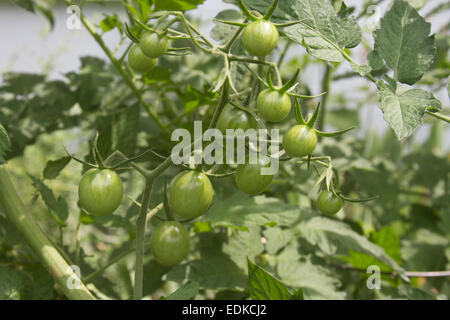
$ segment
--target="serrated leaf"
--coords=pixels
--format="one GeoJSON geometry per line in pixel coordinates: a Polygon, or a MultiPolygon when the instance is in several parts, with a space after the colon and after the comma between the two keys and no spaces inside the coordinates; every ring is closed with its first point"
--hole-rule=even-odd
{"type": "Polygon", "coordinates": [[[221,289],[244,289],[246,286],[246,282],[247,278],[242,270],[231,260],[225,255],[218,252],[215,253],[211,252],[209,254],[201,258],[184,264],[178,265],[168,272],[165,279],[181,283],[182,283],[187,279],[197,283],[203,288],[216,290],[221,289]]]}
{"type": "Polygon", "coordinates": [[[394,80],[411,85],[420,80],[424,73],[431,65],[437,49],[433,46],[434,42],[434,36],[429,36],[431,29],[431,24],[426,22],[424,18],[419,15],[417,11],[406,2],[398,0],[396,0],[391,8],[381,20],[380,28],[374,32],[375,44],[375,51],[383,58],[386,63],[394,72],[394,80]]]}
{"type": "Polygon", "coordinates": [[[11,150],[11,141],[6,130],[3,126],[4,125],[0,124],[0,165],[5,163],[6,161],[6,156],[7,152],[11,150]]]}
{"type": "Polygon", "coordinates": [[[340,291],[336,288],[340,287],[341,283],[335,275],[333,275],[330,269],[312,262],[311,256],[301,256],[296,245],[289,245],[277,258],[277,273],[285,284],[296,288],[301,287],[303,292],[304,298],[308,300],[325,299],[343,299],[346,297],[345,292],[340,291]]]}
{"type": "Polygon", "coordinates": [[[122,25],[120,20],[116,14],[113,15],[105,17],[99,24],[100,27],[104,33],[105,33],[112,30],[117,27],[121,34],[123,32],[122,29],[122,25]]]}
{"type": "Polygon", "coordinates": [[[67,165],[70,161],[72,159],[69,157],[62,157],[62,158],[55,160],[49,160],[47,163],[43,173],[43,178],[46,179],[52,179],[56,178],[59,174],[67,165]]]}
{"type": "Polygon", "coordinates": [[[234,193],[231,197],[222,199],[217,199],[208,211],[202,218],[203,221],[209,221],[213,227],[220,226],[229,226],[237,228],[246,228],[254,226],[259,226],[276,224],[282,226],[287,226],[292,224],[299,217],[299,211],[297,207],[289,205],[278,199],[274,198],[269,198],[262,196],[251,197],[240,193],[234,193]]]}
{"type": "Polygon", "coordinates": [[[186,300],[194,298],[197,294],[198,293],[199,285],[198,283],[192,281],[188,281],[187,283],[183,285],[174,292],[168,296],[167,295],[166,300],[186,300]]]}
{"type": "Polygon", "coordinates": [[[64,198],[60,197],[56,198],[55,197],[52,190],[41,180],[31,175],[28,176],[33,180],[33,185],[39,193],[42,199],[49,210],[50,213],[61,226],[64,226],[69,214],[68,210],[68,206],[64,198]]]}
{"type": "Polygon", "coordinates": [[[30,287],[31,279],[24,272],[19,270],[15,270],[11,267],[7,266],[0,266],[0,300],[16,300],[29,299],[32,288],[30,287]]]}
{"type": "MultiPolygon", "coordinates": [[[[214,40],[223,42],[224,40],[229,38],[237,29],[237,27],[228,25],[221,23],[216,23],[216,25],[212,28],[211,32],[211,36],[214,40]]],[[[243,16],[240,12],[232,9],[228,9],[220,12],[216,15],[215,19],[223,20],[228,21],[242,21],[243,16]]]]}
{"type": "MultiPolygon", "coordinates": [[[[371,237],[372,241],[377,245],[383,248],[388,255],[393,258],[396,262],[400,263],[400,242],[398,237],[392,228],[386,227],[374,233],[371,237]]],[[[349,256],[342,257],[342,259],[348,262],[355,267],[361,269],[365,269],[371,265],[378,265],[382,271],[387,272],[392,271],[392,268],[383,263],[380,264],[375,258],[367,254],[359,252],[351,251],[349,256]]]]}
{"type": "Polygon", "coordinates": [[[267,272],[258,266],[254,265],[248,258],[248,289],[250,296],[253,300],[290,300],[291,294],[283,283],[275,278],[267,272]]]}
{"type": "Polygon", "coordinates": [[[329,254],[334,254],[339,246],[346,249],[365,253],[373,257],[391,267],[394,271],[403,272],[403,270],[394,259],[387,255],[383,248],[371,242],[366,238],[360,235],[354,231],[345,224],[341,222],[327,218],[321,217],[314,217],[299,224],[298,228],[302,233],[306,240],[312,244],[317,245],[324,251],[329,254]]]}
{"type": "Polygon", "coordinates": [[[293,239],[294,235],[291,229],[283,229],[276,227],[268,227],[263,233],[266,240],[266,247],[267,253],[271,255],[275,255],[278,251],[284,247],[293,239]]]}
{"type": "Polygon", "coordinates": [[[264,251],[264,246],[261,240],[260,228],[256,227],[252,227],[247,231],[234,231],[232,235],[228,237],[228,241],[222,245],[222,251],[226,254],[244,271],[247,267],[247,258],[253,259],[264,251]]]}
{"type": "Polygon", "coordinates": [[[422,123],[422,119],[426,109],[431,108],[438,110],[442,109],[441,103],[435,98],[431,92],[428,92],[421,89],[412,89],[398,95],[385,83],[382,81],[378,81],[378,97],[380,109],[383,111],[384,117],[396,134],[399,140],[410,136],[422,123]]]}

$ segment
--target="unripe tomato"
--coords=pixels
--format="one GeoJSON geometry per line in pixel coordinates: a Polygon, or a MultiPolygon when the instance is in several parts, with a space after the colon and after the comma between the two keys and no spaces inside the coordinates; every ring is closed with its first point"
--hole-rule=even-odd
{"type": "Polygon", "coordinates": [[[194,219],[202,215],[211,205],[214,193],[212,185],[207,175],[203,173],[195,171],[182,171],[173,178],[167,189],[167,198],[169,207],[172,213],[178,218],[183,220],[188,219],[194,219]]]}
{"type": "Polygon", "coordinates": [[[227,129],[234,129],[232,130],[241,129],[246,130],[251,128],[256,129],[257,127],[257,123],[255,119],[251,115],[244,111],[232,106],[228,105],[222,112],[217,123],[216,128],[220,130],[221,132],[225,134],[227,129]]]}
{"type": "Polygon", "coordinates": [[[318,198],[317,201],[317,207],[321,213],[325,214],[326,215],[333,215],[337,213],[342,207],[342,203],[343,203],[342,199],[340,197],[336,197],[331,191],[325,190],[320,193],[318,198]]]}
{"type": "Polygon", "coordinates": [[[168,48],[168,38],[165,36],[160,36],[154,32],[146,32],[141,38],[139,44],[140,49],[145,55],[151,58],[158,58],[166,52],[168,48]]]}
{"type": "Polygon", "coordinates": [[[317,144],[317,135],[313,129],[305,125],[298,125],[293,127],[287,132],[283,138],[283,147],[286,151],[287,155],[293,157],[303,157],[312,154],[317,144]]]}
{"type": "Polygon", "coordinates": [[[82,208],[89,213],[95,216],[104,216],[110,214],[116,210],[120,204],[123,196],[123,188],[121,180],[117,173],[108,169],[90,169],[83,175],[79,184],[78,192],[79,196],[79,201],[82,208]]]}
{"type": "Polygon", "coordinates": [[[278,91],[269,88],[260,92],[258,96],[257,102],[257,106],[259,113],[264,120],[271,122],[279,122],[286,118],[286,117],[290,112],[292,104],[289,95],[286,93],[281,93],[278,91]]]}
{"type": "Polygon", "coordinates": [[[279,34],[277,29],[271,22],[260,19],[250,23],[244,29],[242,36],[242,41],[246,49],[251,55],[258,56],[265,56],[272,52],[272,51],[277,45],[279,34]]]}
{"type": "Polygon", "coordinates": [[[189,234],[182,224],[176,221],[165,221],[160,224],[153,230],[150,243],[151,250],[156,260],[161,264],[167,266],[173,266],[185,259],[189,252],[190,248],[190,243],[189,234]]]}
{"type": "Polygon", "coordinates": [[[261,168],[266,167],[270,167],[270,163],[264,164],[260,161],[255,164],[241,164],[239,165],[235,174],[235,181],[238,188],[245,193],[252,195],[258,194],[264,191],[271,182],[273,178],[273,175],[261,175],[261,168]]]}
{"type": "Polygon", "coordinates": [[[130,66],[134,71],[142,73],[149,72],[153,67],[156,63],[157,59],[150,58],[143,53],[138,45],[134,45],[130,50],[128,54],[128,62],[130,66]]]}

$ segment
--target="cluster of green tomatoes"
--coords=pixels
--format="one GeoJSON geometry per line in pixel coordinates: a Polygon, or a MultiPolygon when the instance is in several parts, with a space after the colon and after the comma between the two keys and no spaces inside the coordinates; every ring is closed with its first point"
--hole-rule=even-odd
{"type": "MultiPolygon", "coordinates": [[[[152,231],[151,248],[154,256],[159,263],[168,266],[173,266],[185,259],[190,249],[189,233],[180,222],[190,221],[203,215],[212,204],[214,192],[209,176],[200,171],[184,170],[175,176],[168,186],[166,194],[166,209],[169,220],[161,223],[152,231]]],[[[83,176],[79,185],[79,201],[82,208],[92,215],[101,216],[110,214],[118,208],[123,196],[123,185],[117,173],[109,169],[90,169],[83,176]]],[[[326,135],[314,128],[318,110],[309,121],[303,120],[299,104],[296,112],[298,124],[292,127],[283,137],[282,145],[288,156],[294,158],[301,158],[312,154],[317,144],[317,135],[326,135]]],[[[128,64],[134,71],[142,73],[149,72],[155,64],[157,59],[168,50],[168,38],[164,35],[150,31],[143,34],[139,42],[132,46],[128,54],[128,64]]],[[[287,91],[292,87],[293,80],[281,87],[275,87],[268,75],[268,87],[259,93],[256,103],[259,116],[268,122],[276,123],[284,120],[291,111],[292,101],[287,91]]],[[[267,56],[277,45],[279,34],[275,25],[265,18],[251,17],[253,21],[245,26],[241,39],[246,50],[253,56],[267,56]]],[[[239,164],[233,177],[237,187],[242,191],[252,196],[261,193],[272,183],[273,175],[261,175],[261,168],[266,165],[259,162],[255,164],[239,164]]],[[[258,125],[251,113],[227,104],[218,121],[216,128],[224,132],[228,129],[256,129],[258,125]]],[[[325,189],[318,196],[316,208],[325,215],[335,215],[342,207],[342,198],[325,189]]]]}

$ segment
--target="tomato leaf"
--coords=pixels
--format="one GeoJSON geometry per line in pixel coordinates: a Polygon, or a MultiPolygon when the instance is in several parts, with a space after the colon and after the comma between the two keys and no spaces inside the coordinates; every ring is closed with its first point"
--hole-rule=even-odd
{"type": "Polygon", "coordinates": [[[61,158],[56,160],[52,160],[48,161],[44,170],[43,174],[43,178],[46,179],[55,179],[59,174],[67,165],[70,162],[71,158],[69,157],[63,157],[61,158]]]}
{"type": "Polygon", "coordinates": [[[198,293],[199,285],[198,283],[192,281],[188,281],[187,283],[183,285],[174,292],[165,298],[167,300],[186,300],[194,298],[197,294],[198,293]]]}
{"type": "Polygon", "coordinates": [[[383,58],[386,63],[394,72],[394,79],[403,83],[411,85],[419,81],[424,73],[431,65],[437,49],[434,45],[434,36],[429,36],[431,29],[431,24],[425,21],[425,19],[419,15],[417,11],[406,2],[402,1],[395,1],[392,7],[382,19],[380,24],[380,28],[374,32],[375,43],[374,47],[377,54],[383,58]]]}
{"type": "Polygon", "coordinates": [[[248,290],[252,299],[255,300],[290,300],[292,295],[291,294],[283,283],[258,266],[254,264],[248,258],[248,290]]]}
{"type": "Polygon", "coordinates": [[[0,165],[5,163],[6,161],[6,155],[11,149],[11,141],[6,130],[0,122],[0,165]]]}
{"type": "Polygon", "coordinates": [[[442,106],[440,101],[436,99],[432,93],[421,89],[412,89],[398,95],[383,81],[378,81],[378,93],[379,105],[384,114],[384,118],[389,124],[394,131],[398,138],[400,140],[409,136],[422,124],[422,119],[426,109],[431,108],[437,110],[441,110],[442,106]]]}

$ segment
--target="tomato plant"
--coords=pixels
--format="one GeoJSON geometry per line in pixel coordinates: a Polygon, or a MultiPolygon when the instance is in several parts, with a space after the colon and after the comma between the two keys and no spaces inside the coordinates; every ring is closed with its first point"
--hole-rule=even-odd
{"type": "Polygon", "coordinates": [[[108,215],[114,212],[120,204],[123,197],[123,187],[119,176],[114,171],[106,169],[102,170],[98,169],[91,169],[83,175],[80,181],[78,189],[79,199],[81,207],[89,213],[93,215],[100,216],[108,215]]]}
{"type": "MultiPolygon", "coordinates": [[[[0,299],[163,299],[249,300],[376,299],[448,299],[450,295],[450,225],[449,62],[448,7],[439,0],[421,1],[238,0],[234,1],[192,0],[125,1],[97,6],[85,1],[67,1],[67,23],[61,25],[51,2],[24,0],[13,4],[43,15],[49,26],[25,29],[26,23],[4,35],[3,62],[0,80],[0,299]],[[44,29],[54,39],[42,46],[39,30],[44,29]],[[14,44],[41,48],[25,55],[14,44]],[[56,50],[55,43],[67,46],[69,54],[56,50]],[[205,8],[212,8],[213,19],[206,18],[205,8]]],[[[16,6],[0,4],[2,14],[23,17],[16,6]]],[[[178,308],[165,308],[168,318],[180,318],[178,308]]]]}
{"type": "Polygon", "coordinates": [[[183,225],[176,221],[165,221],[160,224],[153,230],[150,244],[152,252],[159,263],[166,266],[173,266],[179,263],[185,259],[189,253],[190,247],[189,233],[183,226],[183,225]]]}

